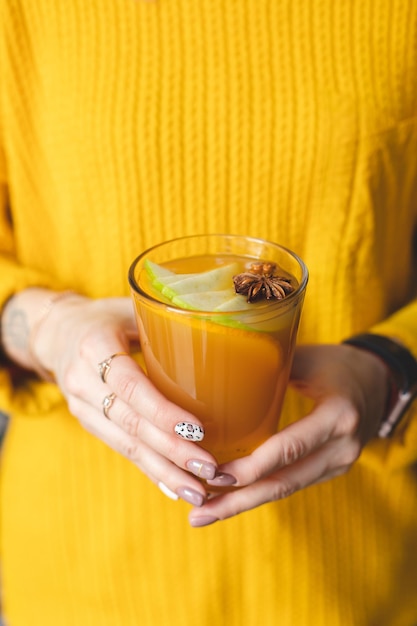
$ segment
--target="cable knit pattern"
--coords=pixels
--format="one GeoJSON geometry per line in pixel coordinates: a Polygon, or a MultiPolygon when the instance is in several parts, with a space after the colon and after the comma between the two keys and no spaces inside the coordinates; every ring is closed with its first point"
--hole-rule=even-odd
{"type": "MultiPolygon", "coordinates": [[[[308,264],[311,276],[300,332],[300,342],[335,342],[369,327],[399,337],[417,356],[416,252],[413,231],[417,224],[417,4],[412,0],[158,0],[0,0],[0,302],[30,284],[77,290],[92,297],[128,295],[127,272],[130,262],[142,249],[167,238],[199,232],[235,232],[270,238],[295,250],[308,264]]],[[[407,427],[390,442],[371,442],[350,474],[206,529],[190,529],[187,520],[188,504],[170,501],[134,467],[84,431],[67,411],[56,386],[34,382],[12,392],[7,367],[0,371],[0,407],[13,415],[2,458],[1,547],[5,611],[9,626],[216,626],[412,626],[417,624],[417,484],[417,412],[412,410],[407,427]]],[[[307,405],[294,393],[289,391],[282,424],[306,414],[307,405]]]]}

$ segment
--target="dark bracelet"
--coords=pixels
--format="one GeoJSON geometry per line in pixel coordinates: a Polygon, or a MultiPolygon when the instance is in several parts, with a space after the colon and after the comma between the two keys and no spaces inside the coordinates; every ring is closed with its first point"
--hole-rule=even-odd
{"type": "Polygon", "coordinates": [[[391,371],[397,388],[397,397],[393,399],[389,412],[381,424],[378,433],[378,437],[385,438],[390,436],[408,409],[411,403],[417,396],[417,361],[408,349],[385,336],[370,333],[366,333],[352,337],[342,342],[365,350],[373,353],[385,362],[391,371]]]}

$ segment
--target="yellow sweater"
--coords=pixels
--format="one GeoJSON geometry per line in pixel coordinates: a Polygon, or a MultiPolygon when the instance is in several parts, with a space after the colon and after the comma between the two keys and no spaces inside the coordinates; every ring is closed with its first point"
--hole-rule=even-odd
{"type": "MultiPolygon", "coordinates": [[[[311,277],[300,332],[301,342],[335,342],[368,328],[399,337],[417,355],[416,252],[412,238],[417,226],[417,52],[417,3],[413,0],[174,0],[2,0],[0,20],[0,301],[30,284],[74,289],[92,297],[128,295],[127,268],[139,251],[166,238],[200,232],[235,232],[270,238],[292,248],[308,263],[311,277]]],[[[0,372],[0,408],[12,417],[2,455],[1,488],[1,561],[4,608],[10,626],[412,626],[417,624],[417,412],[414,404],[406,427],[389,442],[371,441],[350,474],[205,529],[192,529],[187,522],[188,504],[169,500],[133,466],[88,434],[68,412],[56,386],[28,381],[13,390],[6,365],[0,372]]],[[[307,411],[302,400],[290,390],[282,422],[301,417],[307,411]]]]}

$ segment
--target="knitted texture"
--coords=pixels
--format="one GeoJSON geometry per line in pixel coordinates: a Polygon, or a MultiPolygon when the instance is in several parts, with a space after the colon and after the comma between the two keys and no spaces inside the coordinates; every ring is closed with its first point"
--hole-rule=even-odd
{"type": "MultiPolygon", "coordinates": [[[[70,0],[4,0],[0,7],[0,301],[31,284],[75,290],[92,297],[128,295],[127,270],[134,257],[148,246],[173,237],[204,232],[233,232],[269,238],[295,250],[309,266],[310,280],[300,331],[300,342],[334,342],[371,328],[398,337],[417,355],[417,314],[412,223],[417,226],[417,6],[413,0],[226,0],[70,0]]],[[[33,382],[13,391],[6,368],[0,371],[0,408],[13,416],[3,452],[1,484],[1,545],[4,606],[9,626],[214,626],[410,626],[417,623],[417,488],[414,469],[417,456],[417,414],[411,410],[407,428],[391,442],[371,442],[350,474],[205,529],[191,529],[187,520],[188,504],[168,500],[139,470],[84,431],[68,411],[56,386],[33,382]]],[[[288,392],[282,425],[306,414],[309,406],[293,391],[288,392]]]]}

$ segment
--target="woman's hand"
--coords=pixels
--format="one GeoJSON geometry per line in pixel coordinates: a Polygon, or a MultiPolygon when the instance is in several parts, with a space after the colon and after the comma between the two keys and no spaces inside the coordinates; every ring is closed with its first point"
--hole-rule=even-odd
{"type": "MultiPolygon", "coordinates": [[[[318,346],[305,346],[297,348],[294,361],[291,383],[299,392],[314,400],[314,408],[309,415],[293,423],[272,437],[254,451],[250,456],[222,465],[219,470],[235,477],[238,490],[217,496],[190,514],[190,523],[194,526],[203,526],[238,514],[266,503],[284,498],[307,486],[327,480],[346,472],[358,458],[364,445],[376,434],[387,405],[389,389],[389,375],[386,366],[374,355],[347,345],[322,345],[318,346]]],[[[220,477],[207,482],[220,485],[220,477]]]]}
{"type": "MultiPolygon", "coordinates": [[[[196,444],[181,438],[174,431],[178,422],[190,424],[189,430],[196,433],[195,441],[203,430],[201,422],[166,399],[152,384],[137,363],[128,354],[133,343],[138,342],[132,302],[129,298],[113,298],[94,300],[75,294],[70,294],[56,301],[39,324],[33,322],[38,304],[51,296],[49,292],[34,289],[21,292],[9,302],[5,311],[5,328],[11,328],[9,320],[27,318],[28,337],[33,329],[31,352],[45,370],[52,372],[68,403],[69,410],[86,429],[136,465],[169,496],[175,499],[180,497],[197,506],[201,505],[207,496],[204,487],[189,471],[202,478],[213,478],[216,473],[216,461],[211,455],[196,444]],[[119,353],[125,353],[111,359],[103,382],[100,375],[100,363],[119,353]],[[103,411],[103,399],[109,398],[106,415],[103,411]]],[[[28,366],[28,356],[13,347],[13,337],[7,336],[4,342],[12,359],[14,353],[22,355],[14,360],[28,366]]]]}

